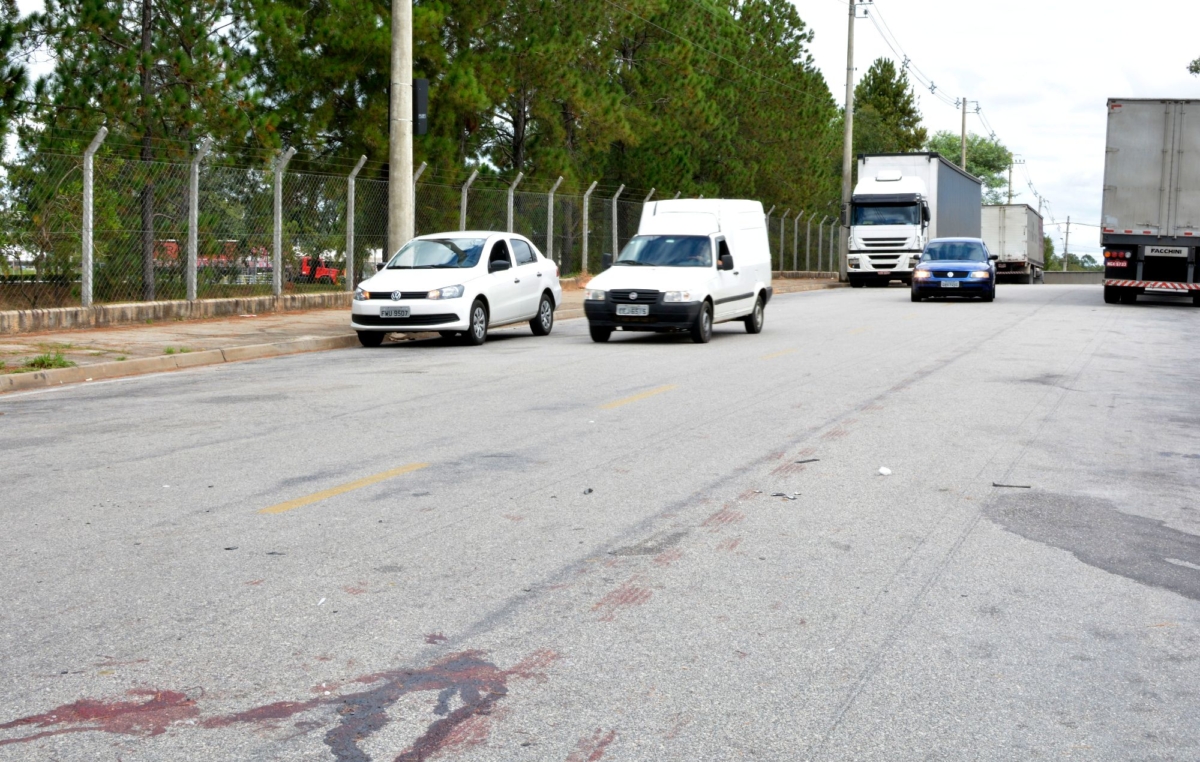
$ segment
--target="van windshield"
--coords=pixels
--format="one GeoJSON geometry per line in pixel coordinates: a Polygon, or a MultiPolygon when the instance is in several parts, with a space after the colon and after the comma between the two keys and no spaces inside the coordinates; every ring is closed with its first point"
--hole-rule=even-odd
{"type": "Polygon", "coordinates": [[[620,266],[708,267],[712,267],[713,263],[711,243],[709,237],[701,236],[640,235],[633,237],[622,251],[615,265],[620,266]]]}
{"type": "Polygon", "coordinates": [[[855,205],[853,209],[853,226],[908,225],[918,225],[921,219],[920,206],[916,204],[905,204],[903,205],[855,205]]]}
{"type": "Polygon", "coordinates": [[[477,264],[480,258],[485,240],[481,238],[447,238],[445,239],[419,239],[411,241],[398,251],[387,265],[388,269],[471,268],[477,264]]]}

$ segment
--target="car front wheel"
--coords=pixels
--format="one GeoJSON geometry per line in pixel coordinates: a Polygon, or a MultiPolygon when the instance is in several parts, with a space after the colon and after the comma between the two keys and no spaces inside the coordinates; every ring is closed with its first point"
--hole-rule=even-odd
{"type": "Polygon", "coordinates": [[[604,343],[609,340],[613,331],[613,328],[603,327],[589,326],[590,335],[593,342],[600,343],[604,343]]]}
{"type": "Polygon", "coordinates": [[[386,336],[386,332],[376,331],[356,331],[360,344],[364,347],[372,348],[381,346],[386,336]]]}
{"type": "Polygon", "coordinates": [[[554,307],[553,302],[549,294],[543,294],[540,301],[537,315],[530,322],[530,326],[534,335],[539,336],[545,336],[551,333],[554,322],[554,307]]]}
{"type": "Polygon", "coordinates": [[[691,330],[691,337],[694,343],[708,343],[712,337],[713,317],[713,309],[712,304],[706,301],[703,304],[699,314],[691,330]]]}
{"type": "Polygon", "coordinates": [[[922,297],[915,289],[911,291],[911,302],[919,302],[923,301],[924,297],[922,297]]]}
{"type": "Polygon", "coordinates": [[[469,328],[464,334],[465,339],[468,344],[477,346],[485,343],[488,332],[488,311],[482,300],[477,300],[472,303],[469,315],[469,328]]]}

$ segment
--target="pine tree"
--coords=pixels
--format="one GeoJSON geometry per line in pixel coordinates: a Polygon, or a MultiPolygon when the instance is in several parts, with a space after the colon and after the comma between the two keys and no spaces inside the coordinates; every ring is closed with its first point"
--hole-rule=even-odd
{"type": "Polygon", "coordinates": [[[886,58],[878,58],[855,88],[855,153],[906,153],[920,150],[927,140],[927,131],[921,124],[922,120],[913,89],[905,72],[897,70],[893,61],[886,58]]]}

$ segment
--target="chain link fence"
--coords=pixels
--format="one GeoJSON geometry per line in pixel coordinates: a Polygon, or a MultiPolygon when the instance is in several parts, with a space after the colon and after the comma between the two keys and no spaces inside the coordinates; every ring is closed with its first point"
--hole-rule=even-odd
{"type": "MultiPolygon", "coordinates": [[[[38,153],[4,165],[0,193],[0,309],[32,309],[120,302],[233,297],[350,289],[387,259],[387,181],[373,178],[353,179],[351,171],[293,172],[270,167],[242,167],[198,160],[187,163],[143,161],[100,153],[91,164],[92,234],[90,279],[85,276],[88,246],[84,230],[88,163],[82,155],[38,153]],[[347,283],[347,245],[352,247],[353,278],[347,283]],[[274,208],[277,179],[280,205],[274,208]]],[[[436,180],[416,183],[415,222],[417,235],[456,230],[512,230],[529,238],[567,274],[599,271],[636,233],[644,203],[615,189],[594,188],[586,194],[514,189],[492,177],[467,187],[436,180]]],[[[778,215],[767,220],[774,266],[830,262],[814,229],[811,245],[793,216],[782,223],[778,215]]]]}

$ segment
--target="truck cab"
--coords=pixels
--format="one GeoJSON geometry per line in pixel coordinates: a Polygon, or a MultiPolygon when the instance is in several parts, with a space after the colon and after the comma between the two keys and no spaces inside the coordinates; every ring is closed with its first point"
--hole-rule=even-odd
{"type": "Polygon", "coordinates": [[[852,197],[848,262],[850,283],[854,288],[866,285],[885,285],[895,278],[910,284],[913,269],[927,242],[930,216],[927,185],[921,177],[905,176],[900,170],[884,170],[874,176],[860,180],[852,197]]]}

